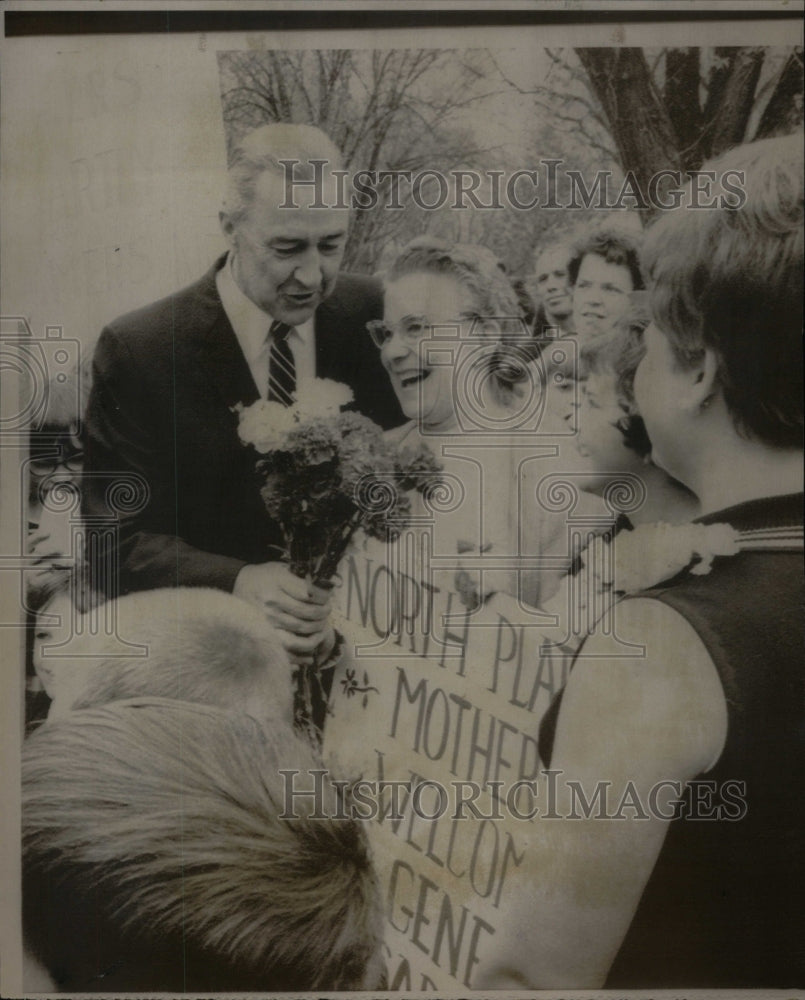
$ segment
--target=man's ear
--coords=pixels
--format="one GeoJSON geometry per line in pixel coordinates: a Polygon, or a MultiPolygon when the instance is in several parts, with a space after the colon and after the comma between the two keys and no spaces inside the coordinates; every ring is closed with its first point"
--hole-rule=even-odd
{"type": "Polygon", "coordinates": [[[714,351],[705,348],[701,356],[686,373],[683,403],[688,409],[698,411],[707,407],[718,393],[718,378],[719,364],[718,357],[714,351]]]}
{"type": "Polygon", "coordinates": [[[219,222],[222,230],[231,248],[235,250],[235,234],[236,228],[229,214],[223,209],[219,211],[219,222]]]}

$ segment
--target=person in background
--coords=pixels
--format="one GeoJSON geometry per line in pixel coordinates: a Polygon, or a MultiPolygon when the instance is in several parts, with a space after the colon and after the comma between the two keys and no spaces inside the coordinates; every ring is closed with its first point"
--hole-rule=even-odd
{"type": "Polygon", "coordinates": [[[572,294],[568,268],[571,252],[569,245],[561,240],[552,240],[536,248],[533,283],[536,294],[537,310],[534,322],[534,332],[536,337],[546,337],[546,331],[551,331],[551,336],[563,336],[573,332],[572,303],[572,294]]]}
{"type": "Polygon", "coordinates": [[[641,484],[642,503],[628,518],[634,524],[660,522],[676,524],[689,522],[698,512],[698,504],[691,492],[652,462],[650,441],[634,399],[634,377],[645,353],[643,341],[644,322],[625,319],[610,334],[595,338],[581,347],[581,383],[579,396],[578,431],[574,439],[574,445],[581,461],[578,470],[585,474],[584,489],[601,494],[627,477],[641,484]]]}
{"type": "Polygon", "coordinates": [[[91,352],[85,354],[83,360],[63,377],[52,378],[47,385],[45,410],[42,422],[30,428],[28,461],[26,466],[28,531],[26,542],[29,565],[24,575],[26,623],[25,678],[25,719],[30,722],[47,712],[48,699],[32,660],[33,640],[37,614],[50,599],[60,583],[82,560],[80,521],[80,484],[84,455],[80,434],[81,418],[89,394],[91,352]]]}
{"type": "Polygon", "coordinates": [[[82,415],[89,395],[91,375],[91,351],[81,363],[65,375],[64,379],[54,378],[48,383],[46,408],[42,422],[30,431],[28,471],[28,518],[29,532],[27,542],[32,569],[26,574],[26,590],[30,600],[37,601],[36,591],[54,566],[72,566],[81,561],[81,553],[76,551],[77,541],[73,529],[79,522],[80,485],[84,456],[81,432],[82,415]]]}
{"type": "MultiPolygon", "coordinates": [[[[569,573],[558,580],[556,593],[552,595],[543,580],[538,601],[542,609],[559,616],[559,621],[578,637],[585,637],[611,605],[614,595],[611,590],[598,591],[593,575],[602,569],[598,564],[597,538],[619,538],[618,549],[624,545],[620,532],[629,532],[639,526],[688,524],[700,510],[695,496],[651,460],[651,442],[636,406],[633,389],[635,373],[645,353],[643,334],[647,320],[638,317],[623,319],[613,333],[593,339],[583,346],[580,357],[579,407],[577,415],[578,431],[571,441],[578,460],[572,467],[574,481],[582,493],[575,509],[585,508],[591,516],[596,510],[594,499],[601,499],[599,513],[612,521],[604,532],[590,528],[592,549],[578,553],[569,573]],[[629,512],[616,513],[620,496],[629,512]]],[[[525,603],[536,603],[536,581],[525,574],[525,603]]],[[[529,544],[544,549],[555,548],[561,541],[543,537],[529,544]]],[[[548,711],[555,714],[560,704],[557,700],[548,711]]]]}
{"type": "Polygon", "coordinates": [[[25,740],[22,753],[23,928],[27,962],[24,984],[50,982],[50,990],[66,993],[181,992],[382,990],[386,973],[381,953],[383,912],[365,830],[348,812],[349,794],[334,784],[310,746],[279,720],[268,727],[241,713],[168,699],[148,698],[118,702],[48,720],[25,740]],[[286,769],[301,790],[318,786],[319,796],[288,795],[286,769]]]}
{"type": "Polygon", "coordinates": [[[569,282],[572,287],[572,305],[573,327],[581,343],[612,331],[618,322],[626,316],[630,310],[632,293],[645,288],[639,260],[640,245],[638,239],[623,229],[607,226],[590,230],[574,243],[567,266],[569,282]]]}

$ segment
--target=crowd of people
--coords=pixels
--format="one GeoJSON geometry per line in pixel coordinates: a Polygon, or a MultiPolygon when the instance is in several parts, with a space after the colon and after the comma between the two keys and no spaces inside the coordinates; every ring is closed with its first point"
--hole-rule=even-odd
{"type": "MultiPolygon", "coordinates": [[[[622,822],[587,820],[546,829],[540,878],[514,893],[477,985],[485,988],[788,987],[805,985],[801,784],[805,778],[802,647],[802,365],[803,155],[799,136],[739,146],[709,168],[742,172],[746,197],[741,209],[668,210],[640,238],[609,220],[571,235],[555,232],[535,248],[533,275],[514,282],[489,249],[422,237],[402,249],[377,278],[340,272],[350,217],[313,184],[297,186],[295,208],[283,210],[283,161],[295,160],[299,179],[336,186],[341,154],[322,131],[275,123],[248,134],[234,153],[220,219],[230,249],[197,284],[110,323],[97,341],[78,440],[75,415],[54,410],[47,434],[33,435],[43,473],[32,482],[28,728],[23,754],[23,909],[28,975],[58,991],[383,988],[382,903],[364,829],[357,820],[285,815],[278,775],[282,768],[316,771],[320,749],[294,728],[292,673],[298,664],[339,655],[329,590],[294,576],[282,558],[282,532],[264,513],[250,453],[238,442],[236,406],[261,399],[288,403],[322,377],[349,385],[356,409],[378,422],[394,445],[426,445],[455,476],[448,446],[465,439],[467,419],[496,439],[476,490],[439,530],[453,543],[546,559],[546,568],[515,571],[496,582],[527,605],[547,607],[584,566],[584,553],[568,552],[565,516],[538,503],[537,481],[548,471],[572,474],[584,506],[612,546],[646,526],[729,527],[731,544],[697,572],[707,553],[698,541],[671,572],[607,594],[619,599],[617,638],[588,612],[577,634],[568,682],[541,722],[542,764],[591,789],[605,782],[646,799],[659,782],[689,789],[674,815],[622,822]],[[737,822],[674,822],[703,775],[715,789],[731,778],[743,782],[747,813],[737,822]],[[532,438],[547,460],[522,463],[522,426],[536,414],[532,438]],[[613,486],[639,484],[627,517],[612,509],[613,486]],[[82,507],[48,502],[48,493],[73,482],[82,507]],[[523,949],[522,927],[537,925],[540,947],[523,949]],[[645,648],[642,658],[623,658],[623,643],[645,648]],[[97,629],[98,615],[113,616],[114,629],[97,629]],[[473,350],[457,379],[461,345],[473,350]]],[[[324,789],[334,802],[349,794],[337,781],[324,789]]]]}

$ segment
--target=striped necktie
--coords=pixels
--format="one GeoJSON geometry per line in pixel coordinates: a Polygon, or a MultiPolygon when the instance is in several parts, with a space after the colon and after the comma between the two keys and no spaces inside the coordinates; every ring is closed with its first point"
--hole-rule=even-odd
{"type": "Polygon", "coordinates": [[[296,389],[296,370],[294,357],[288,342],[288,336],[293,328],[286,324],[276,320],[271,323],[269,334],[271,344],[269,355],[268,380],[268,393],[267,397],[269,401],[278,401],[289,407],[293,403],[296,389]]]}

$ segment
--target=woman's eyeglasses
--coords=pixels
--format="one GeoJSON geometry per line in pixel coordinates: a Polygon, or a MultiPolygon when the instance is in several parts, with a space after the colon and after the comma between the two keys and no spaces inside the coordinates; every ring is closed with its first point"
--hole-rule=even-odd
{"type": "Polygon", "coordinates": [[[462,324],[478,320],[477,314],[465,314],[455,319],[446,320],[436,323],[429,322],[425,317],[407,317],[397,324],[391,325],[380,319],[369,320],[366,324],[366,328],[376,346],[381,349],[397,334],[409,345],[415,345],[424,337],[429,335],[435,330],[449,331],[454,335],[458,335],[462,324]]]}

